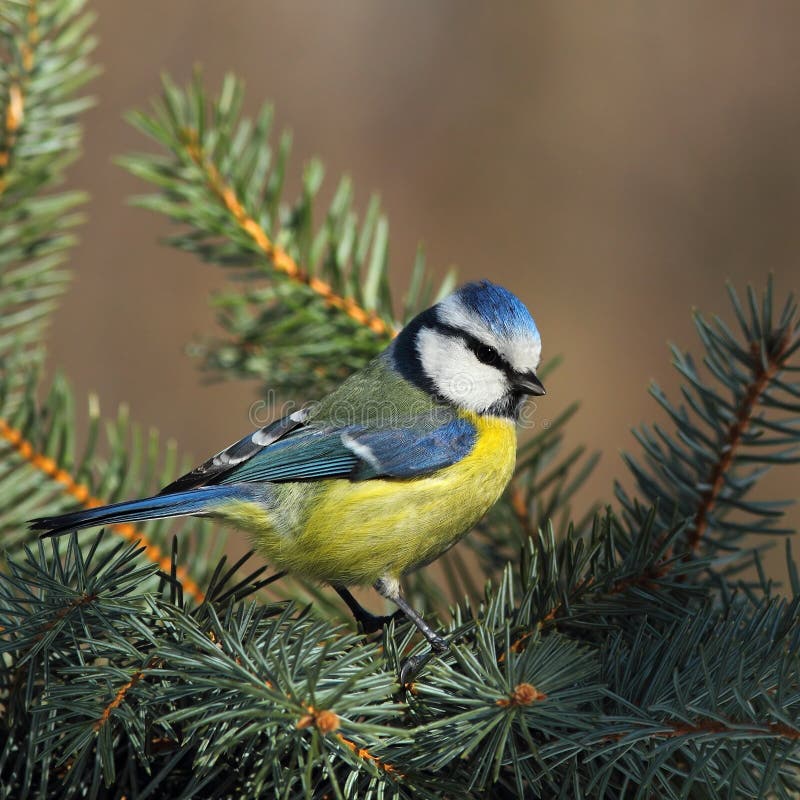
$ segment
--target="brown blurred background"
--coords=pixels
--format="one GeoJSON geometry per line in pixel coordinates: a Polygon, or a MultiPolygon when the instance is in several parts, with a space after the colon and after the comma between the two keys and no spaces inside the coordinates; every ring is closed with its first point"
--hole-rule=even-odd
{"type": "MultiPolygon", "coordinates": [[[[345,171],[352,175],[362,210],[371,191],[379,190],[391,222],[393,277],[402,290],[417,242],[424,241],[431,267],[439,274],[454,263],[464,279],[488,276],[516,291],[529,305],[543,334],[546,355],[564,354],[566,361],[551,379],[539,412],[544,421],[577,397],[584,403],[569,437],[605,454],[581,501],[611,498],[611,480],[623,472],[618,450],[636,447],[628,428],[657,414],[645,390],[651,377],[675,391],[666,340],[697,349],[689,310],[728,311],[723,281],[762,283],[774,271],[780,295],[800,287],[800,47],[800,3],[710,2],[517,3],[324,1],[292,2],[181,0],[97,1],[98,59],[105,72],[91,87],[100,104],[88,114],[84,157],[71,173],[71,183],[90,192],[89,220],[72,260],[76,279],[52,329],[51,363],[69,374],[80,398],[96,390],[107,413],[127,401],[134,419],[157,428],[200,459],[243,434],[257,386],[242,384],[207,386],[183,348],[194,335],[214,330],[207,294],[225,280],[222,271],[158,244],[170,228],[163,218],[125,205],[127,197],[146,188],[110,162],[114,156],[150,146],[121,117],[157,93],[162,70],[183,81],[197,62],[214,88],[228,69],[246,79],[250,112],[268,97],[276,103],[278,123],[294,130],[293,186],[311,154],[323,158],[331,184],[345,171]]],[[[798,497],[799,470],[770,478],[767,494],[798,497]]],[[[782,573],[780,552],[772,566],[782,573]]]]}

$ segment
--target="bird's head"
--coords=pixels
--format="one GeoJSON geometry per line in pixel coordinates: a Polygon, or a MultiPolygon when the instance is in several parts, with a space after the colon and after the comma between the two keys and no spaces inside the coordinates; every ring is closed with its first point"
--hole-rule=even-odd
{"type": "Polygon", "coordinates": [[[541,353],[541,340],[536,324],[524,304],[507,290],[486,280],[467,284],[416,317],[402,330],[393,346],[394,365],[404,377],[439,398],[458,407],[480,414],[516,417],[526,395],[543,395],[545,390],[536,375],[541,353]]]}

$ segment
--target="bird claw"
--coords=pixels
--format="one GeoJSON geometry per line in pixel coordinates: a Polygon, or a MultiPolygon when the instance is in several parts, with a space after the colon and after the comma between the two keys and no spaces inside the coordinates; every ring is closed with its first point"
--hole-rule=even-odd
{"type": "Polygon", "coordinates": [[[374,633],[389,624],[392,620],[399,619],[404,617],[402,611],[398,611],[390,615],[382,615],[380,616],[367,613],[358,617],[357,621],[362,631],[366,634],[374,633]]]}
{"type": "Polygon", "coordinates": [[[421,670],[434,654],[430,650],[429,652],[412,656],[407,659],[402,663],[400,671],[400,682],[401,686],[406,687],[413,683],[421,670]]]}
{"type": "Polygon", "coordinates": [[[449,644],[445,639],[439,636],[429,639],[430,649],[426,652],[411,656],[402,663],[400,671],[400,680],[401,686],[407,686],[414,682],[414,681],[422,669],[434,656],[441,655],[449,649],[449,644]]]}

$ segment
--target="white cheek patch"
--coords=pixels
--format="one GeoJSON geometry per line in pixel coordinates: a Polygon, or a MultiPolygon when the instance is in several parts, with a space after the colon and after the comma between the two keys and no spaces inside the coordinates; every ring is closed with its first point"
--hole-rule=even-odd
{"type": "Polygon", "coordinates": [[[427,376],[431,378],[438,392],[454,404],[480,414],[503,398],[510,388],[505,375],[502,371],[481,362],[462,340],[440,334],[429,328],[422,328],[417,335],[416,345],[422,366],[427,376]]]}
{"type": "Polygon", "coordinates": [[[534,370],[538,367],[541,356],[541,338],[537,335],[523,333],[510,338],[504,338],[487,328],[475,314],[461,303],[456,295],[450,295],[438,305],[438,316],[442,322],[466,333],[498,350],[516,371],[523,372],[534,370]]]}

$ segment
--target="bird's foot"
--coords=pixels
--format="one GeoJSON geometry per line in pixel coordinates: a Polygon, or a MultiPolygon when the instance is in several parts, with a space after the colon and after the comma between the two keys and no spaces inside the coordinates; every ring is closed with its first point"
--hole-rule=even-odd
{"type": "Polygon", "coordinates": [[[361,630],[366,634],[374,633],[389,624],[391,621],[404,618],[403,611],[398,611],[390,615],[374,615],[368,612],[365,612],[357,617],[357,623],[361,630]]]}
{"type": "Polygon", "coordinates": [[[428,640],[430,645],[430,650],[410,657],[402,663],[400,671],[400,685],[406,687],[412,684],[422,669],[434,656],[441,655],[449,649],[449,644],[443,637],[436,635],[428,640]]]}
{"type": "Polygon", "coordinates": [[[346,587],[334,584],[334,588],[350,609],[360,631],[366,634],[371,634],[381,629],[393,619],[399,619],[405,616],[401,609],[390,615],[375,615],[363,608],[346,587]]]}

